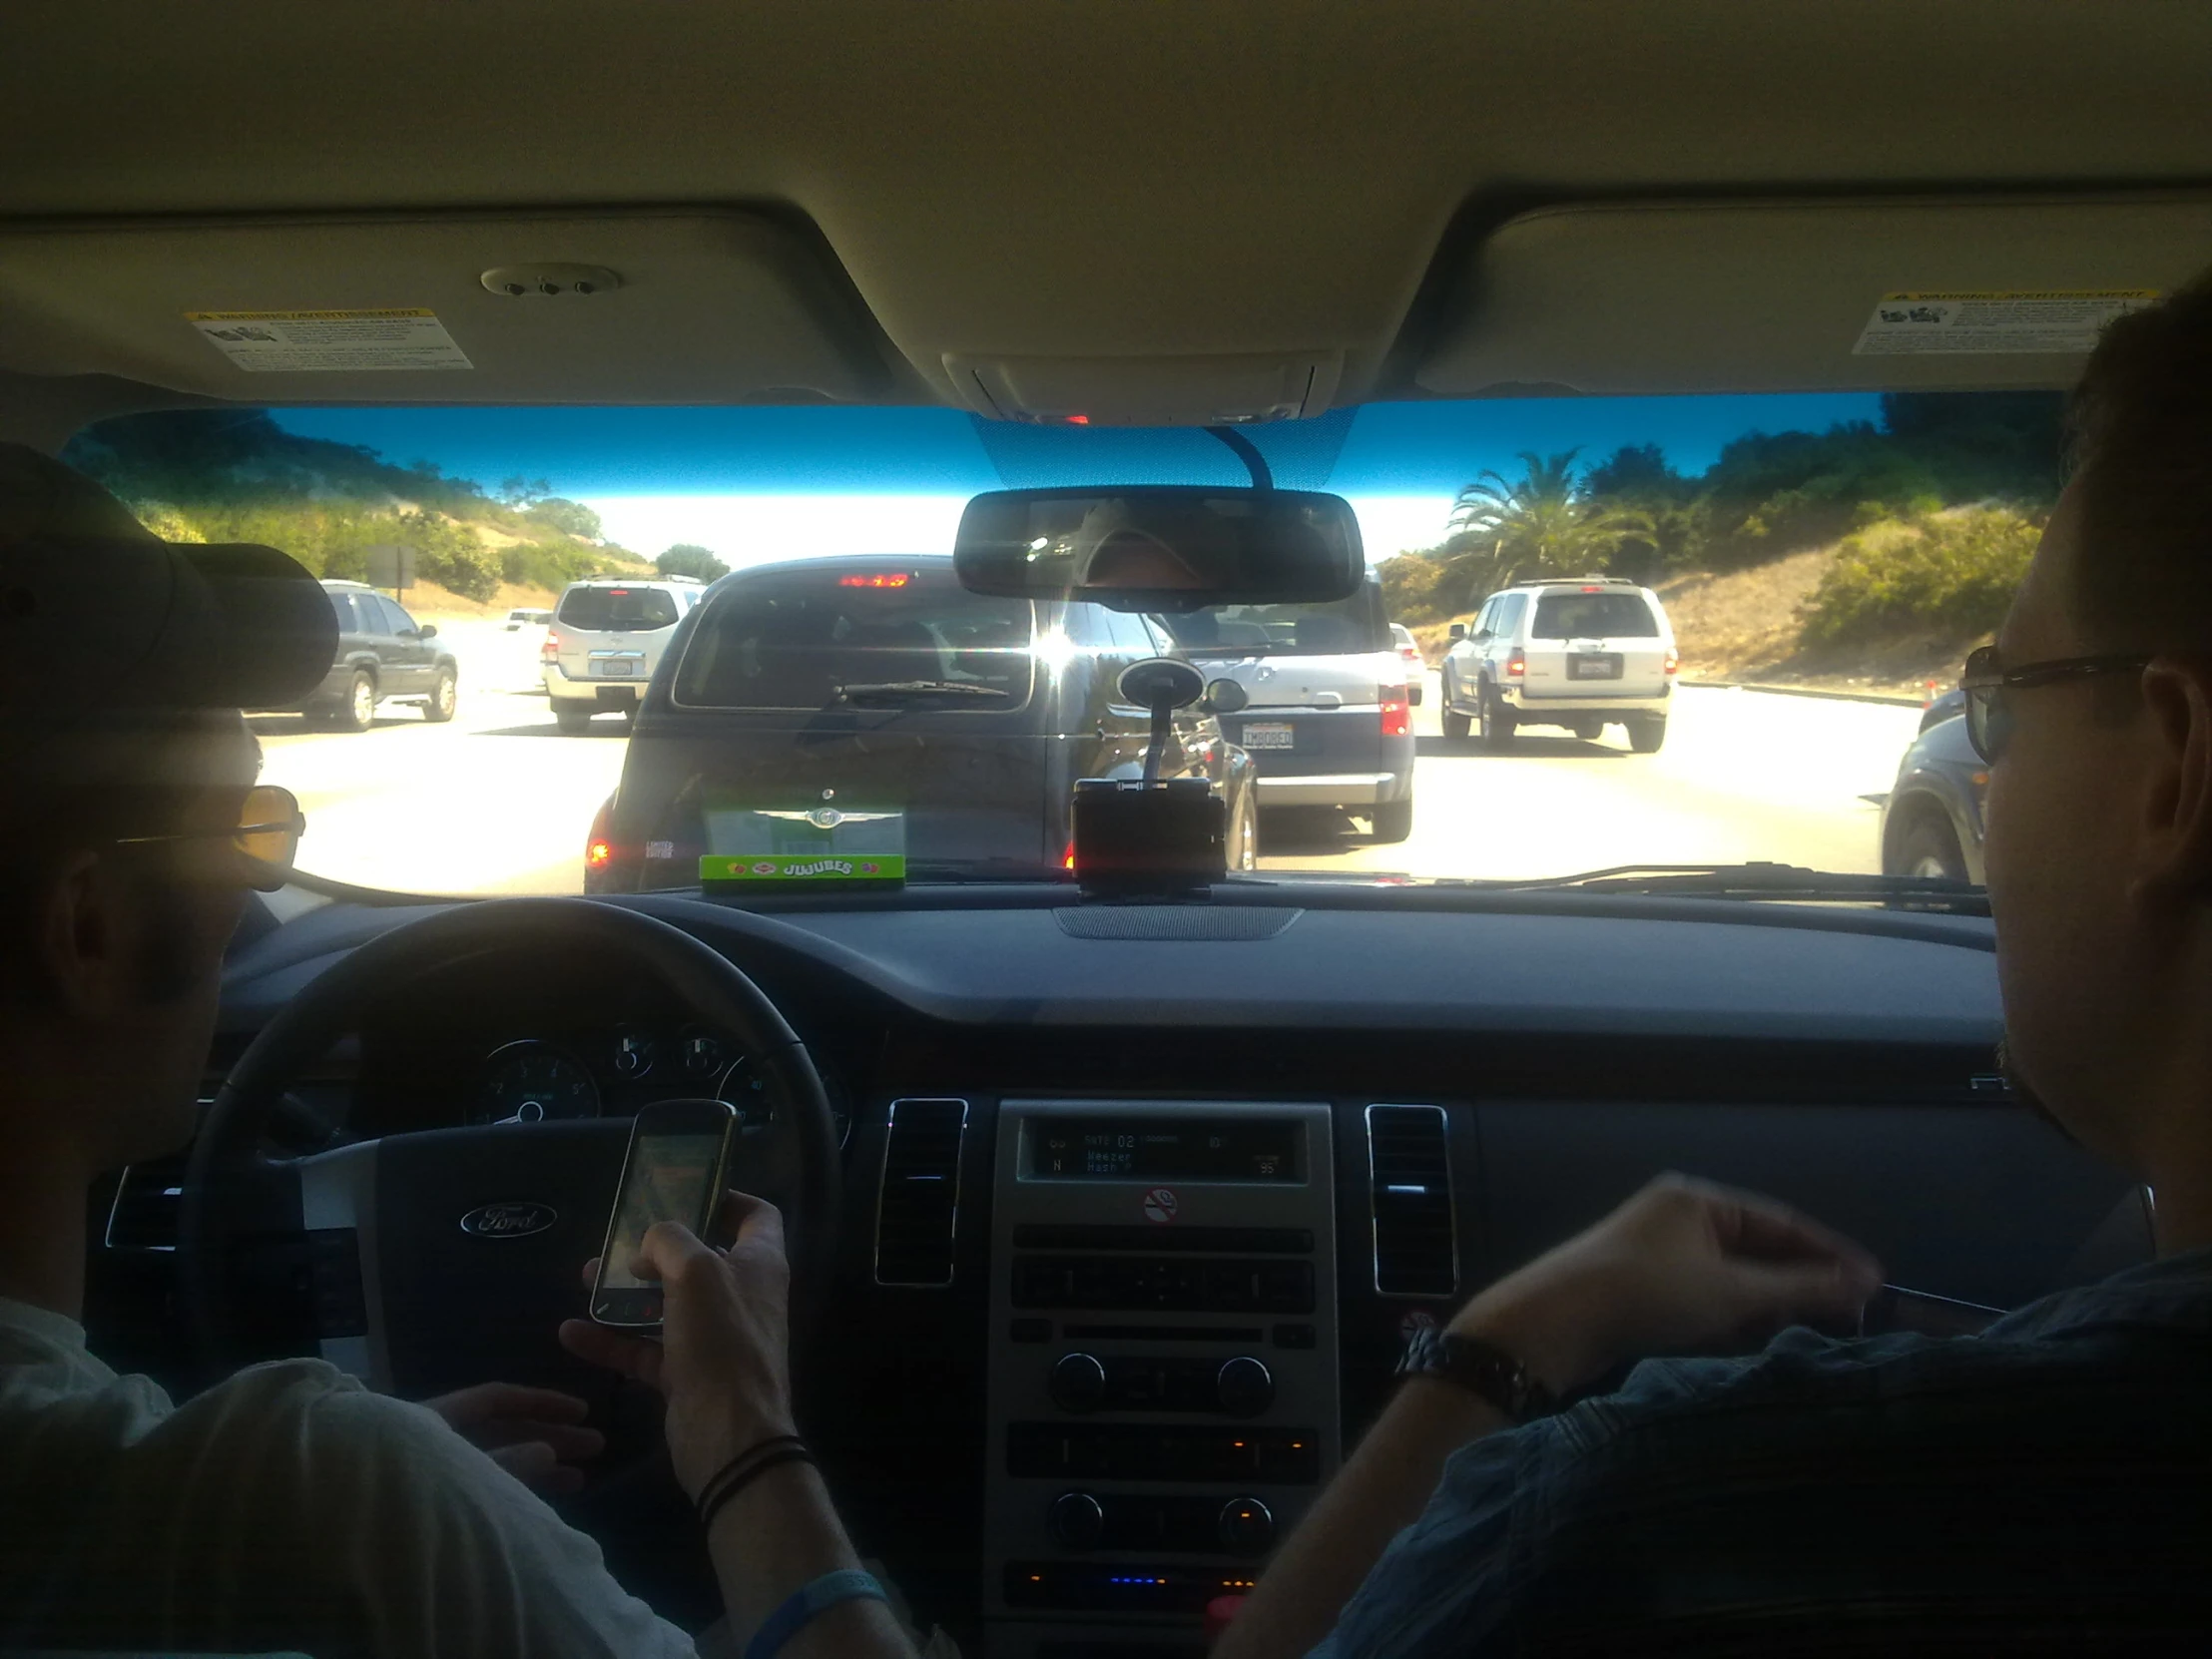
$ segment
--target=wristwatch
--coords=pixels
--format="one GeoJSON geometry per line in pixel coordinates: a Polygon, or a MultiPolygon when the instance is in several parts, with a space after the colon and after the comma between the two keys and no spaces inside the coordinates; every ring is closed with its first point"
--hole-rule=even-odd
{"type": "Polygon", "coordinates": [[[1395,1372],[1398,1377],[1429,1377],[1461,1385],[1498,1409],[1517,1424],[1556,1411],[1559,1403],[1548,1387],[1530,1375],[1520,1361],[1502,1349],[1481,1340],[1423,1324],[1412,1330],[1395,1372]]]}

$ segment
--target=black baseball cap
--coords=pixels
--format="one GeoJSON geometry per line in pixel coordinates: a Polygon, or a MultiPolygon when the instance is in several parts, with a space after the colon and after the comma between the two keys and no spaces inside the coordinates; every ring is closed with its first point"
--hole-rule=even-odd
{"type": "Polygon", "coordinates": [[[334,660],[338,626],[317,580],[291,556],[260,545],[171,543],[152,534],[114,497],[64,464],[24,445],[0,444],[0,716],[10,724],[68,725],[126,712],[279,707],[298,703],[322,681],[334,660]]]}

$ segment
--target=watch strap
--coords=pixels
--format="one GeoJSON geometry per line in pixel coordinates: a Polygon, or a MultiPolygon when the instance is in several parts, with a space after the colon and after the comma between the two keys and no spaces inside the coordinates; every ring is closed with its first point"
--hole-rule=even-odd
{"type": "Polygon", "coordinates": [[[1502,1348],[1480,1339],[1422,1324],[1411,1333],[1395,1372],[1401,1377],[1427,1377],[1454,1383],[1477,1395],[1517,1424],[1556,1411],[1559,1402],[1546,1385],[1530,1375],[1522,1362],[1502,1348]]]}

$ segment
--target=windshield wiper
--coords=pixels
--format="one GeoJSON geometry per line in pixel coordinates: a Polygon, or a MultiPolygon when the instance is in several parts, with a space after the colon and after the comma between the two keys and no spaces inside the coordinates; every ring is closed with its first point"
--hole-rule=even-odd
{"type": "Polygon", "coordinates": [[[846,702],[892,702],[932,696],[986,697],[1004,700],[1010,695],[1002,689],[974,683],[943,680],[910,680],[908,681],[841,685],[837,689],[837,699],[846,702]]]}
{"type": "Polygon", "coordinates": [[[1735,864],[1683,865],[1624,865],[1567,875],[1531,879],[1469,880],[1450,884],[1501,890],[1571,890],[1585,892],[1830,902],[1877,902],[1900,908],[1983,916],[1990,914],[1986,889],[1966,881],[1940,876],[1913,876],[1822,871],[1809,867],[1762,860],[1735,864]]]}

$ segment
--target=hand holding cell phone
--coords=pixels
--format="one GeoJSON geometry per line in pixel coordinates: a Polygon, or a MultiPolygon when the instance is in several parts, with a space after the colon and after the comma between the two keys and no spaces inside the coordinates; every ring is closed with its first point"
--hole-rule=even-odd
{"type": "Polygon", "coordinates": [[[725,1187],[730,1139],[737,1113],[726,1102],[697,1099],[662,1102],[643,1109],[636,1118],[588,1306],[592,1320],[603,1325],[634,1330],[659,1328],[663,1319],[663,1285],[635,1272],[647,1233],[659,1223],[676,1223],[697,1238],[706,1234],[725,1187]]]}

